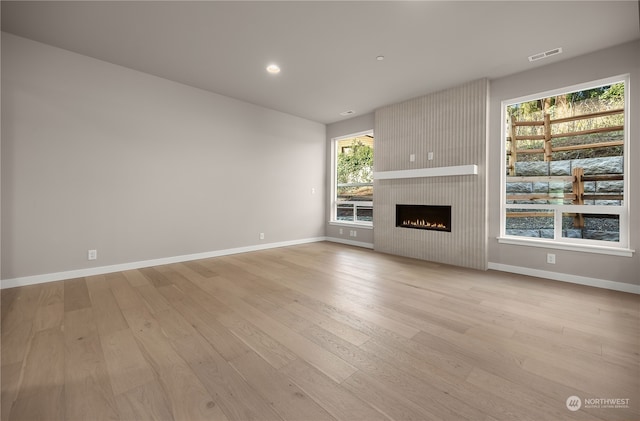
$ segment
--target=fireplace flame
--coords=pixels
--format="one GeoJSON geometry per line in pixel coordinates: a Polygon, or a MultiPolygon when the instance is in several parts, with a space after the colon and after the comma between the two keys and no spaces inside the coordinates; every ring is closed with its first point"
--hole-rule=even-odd
{"type": "Polygon", "coordinates": [[[419,219],[415,220],[403,220],[402,225],[406,227],[426,228],[435,229],[447,229],[446,225],[441,223],[431,222],[427,221],[423,219],[419,219]]]}

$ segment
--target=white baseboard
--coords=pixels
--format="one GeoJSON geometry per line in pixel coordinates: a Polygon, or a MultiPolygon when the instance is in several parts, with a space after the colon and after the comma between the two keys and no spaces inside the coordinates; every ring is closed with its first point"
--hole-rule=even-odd
{"type": "Polygon", "coordinates": [[[529,268],[489,262],[487,268],[500,271],[532,276],[565,282],[595,287],[637,294],[640,294],[640,285],[631,284],[581,276],[554,272],[529,268]]]}
{"type": "Polygon", "coordinates": [[[361,242],[333,237],[325,237],[326,241],[338,243],[343,244],[360,247],[372,249],[374,248],[374,244],[371,243],[361,242]]]}
{"type": "Polygon", "coordinates": [[[76,278],[136,269],[148,267],[196,260],[262,250],[290,246],[323,241],[328,240],[325,236],[304,239],[264,244],[207,252],[185,255],[162,258],[105,266],[38,275],[1,280],[0,285],[1,289],[17,287],[76,278]]]}
{"type": "MultiPolygon", "coordinates": [[[[0,280],[0,288],[3,289],[84,277],[155,266],[189,261],[249,252],[304,244],[323,241],[327,241],[365,248],[374,249],[374,244],[332,237],[315,237],[304,239],[257,245],[185,255],[162,258],[105,266],[30,276],[0,280]]],[[[573,275],[535,269],[489,262],[488,269],[514,273],[584,285],[636,294],[640,294],[640,285],[631,284],[573,275]]]]}

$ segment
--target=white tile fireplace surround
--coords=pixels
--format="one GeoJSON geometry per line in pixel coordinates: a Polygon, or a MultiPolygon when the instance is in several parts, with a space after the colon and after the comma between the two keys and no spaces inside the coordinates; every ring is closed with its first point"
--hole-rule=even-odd
{"type": "Polygon", "coordinates": [[[483,79],[377,110],[375,120],[376,152],[374,181],[375,199],[374,213],[375,227],[374,250],[436,262],[486,270],[487,260],[486,193],[485,170],[488,121],[487,122],[488,81],[483,79]],[[396,208],[397,204],[451,206],[451,232],[435,230],[411,229],[396,226],[396,208]]]}

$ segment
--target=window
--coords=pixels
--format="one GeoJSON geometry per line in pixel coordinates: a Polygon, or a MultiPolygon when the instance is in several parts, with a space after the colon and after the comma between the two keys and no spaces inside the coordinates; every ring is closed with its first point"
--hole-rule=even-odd
{"type": "Polygon", "coordinates": [[[351,224],[362,226],[373,226],[373,164],[374,140],[372,131],[333,140],[332,154],[333,160],[332,164],[333,172],[332,213],[332,222],[336,223],[351,224]]]}
{"type": "Polygon", "coordinates": [[[629,180],[625,153],[628,143],[628,78],[619,77],[510,101],[503,102],[503,166],[501,220],[501,242],[630,255],[628,236],[628,208],[629,180]]]}

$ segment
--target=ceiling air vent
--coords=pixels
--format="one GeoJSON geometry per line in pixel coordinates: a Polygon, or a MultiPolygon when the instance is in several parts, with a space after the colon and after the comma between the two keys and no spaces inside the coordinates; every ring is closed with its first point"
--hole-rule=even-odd
{"type": "Polygon", "coordinates": [[[556,48],[544,52],[538,53],[528,57],[529,61],[531,62],[535,61],[555,55],[562,53],[562,48],[556,48]]]}
{"type": "Polygon", "coordinates": [[[354,114],[356,112],[353,110],[350,110],[342,112],[339,114],[342,116],[346,116],[354,114]]]}

